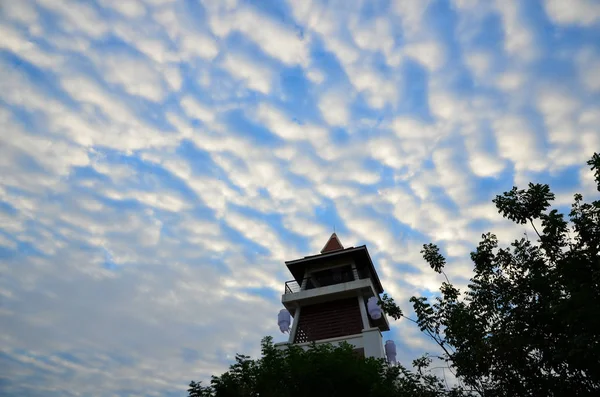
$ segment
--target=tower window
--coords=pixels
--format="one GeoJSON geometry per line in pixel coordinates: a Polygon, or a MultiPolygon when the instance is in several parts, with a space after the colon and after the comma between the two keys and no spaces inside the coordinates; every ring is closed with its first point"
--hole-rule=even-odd
{"type": "Polygon", "coordinates": [[[312,273],[309,280],[308,279],[309,283],[307,283],[308,288],[315,288],[338,284],[347,282],[354,281],[354,275],[352,269],[350,265],[340,266],[342,267],[333,268],[315,272],[312,273]]]}

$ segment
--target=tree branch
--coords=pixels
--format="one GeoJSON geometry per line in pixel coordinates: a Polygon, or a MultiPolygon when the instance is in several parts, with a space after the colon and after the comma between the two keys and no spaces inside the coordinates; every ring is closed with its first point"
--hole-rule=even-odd
{"type": "Polygon", "coordinates": [[[529,219],[530,223],[532,226],[534,230],[540,239],[541,239],[541,236],[538,231],[534,224],[532,219],[530,217],[529,219]]]}

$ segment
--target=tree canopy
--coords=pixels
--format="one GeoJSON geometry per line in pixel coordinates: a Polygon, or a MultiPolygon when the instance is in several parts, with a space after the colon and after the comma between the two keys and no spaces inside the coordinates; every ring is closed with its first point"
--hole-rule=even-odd
{"type": "MultiPolygon", "coordinates": [[[[430,372],[431,356],[426,355],[414,361],[411,371],[400,365],[391,367],[382,360],[358,357],[349,346],[314,345],[307,352],[296,346],[284,351],[276,349],[268,337],[262,341],[262,358],[255,360],[239,354],[227,373],[213,377],[209,387],[192,381],[189,391],[190,397],[263,396],[458,396],[477,395],[486,397],[517,396],[600,396],[600,200],[585,203],[581,194],[576,194],[568,218],[551,207],[554,196],[548,185],[530,183],[527,189],[513,188],[492,200],[500,214],[518,224],[530,224],[535,238],[524,237],[501,249],[495,234],[486,233],[471,256],[475,273],[463,294],[452,284],[444,272],[446,260],[435,244],[425,244],[421,253],[432,270],[445,276],[438,295],[431,301],[426,297],[410,298],[416,317],[413,321],[441,350],[431,355],[441,359],[456,376],[457,384],[450,385],[430,372]]],[[[390,297],[384,295],[379,302],[383,310],[395,319],[408,318],[390,297]]],[[[595,153],[588,162],[600,192],[600,155],[595,153]]]]}
{"type": "MultiPolygon", "coordinates": [[[[519,224],[530,224],[535,234],[535,242],[526,237],[515,241],[508,247],[500,249],[496,235],[486,233],[471,257],[474,264],[474,276],[463,295],[449,281],[441,284],[441,295],[431,304],[425,297],[411,298],[420,329],[434,339],[443,351],[443,357],[456,372],[458,379],[470,389],[483,396],[529,396],[600,395],[600,200],[584,203],[582,194],[576,194],[567,221],[564,216],[551,206],[554,196],[547,185],[530,183],[527,189],[520,190],[515,187],[492,200],[505,218],[519,224]]],[[[433,270],[443,274],[446,261],[434,244],[426,244],[423,248],[423,256],[433,270]]],[[[595,153],[588,163],[594,172],[597,188],[600,192],[600,156],[595,153]]]]}
{"type": "Polygon", "coordinates": [[[243,355],[236,355],[236,363],[232,365],[228,371],[220,376],[213,376],[210,386],[205,387],[200,383],[190,382],[189,397],[255,397],[309,397],[362,396],[366,397],[413,396],[423,397],[456,396],[460,394],[459,388],[447,389],[438,378],[432,375],[409,371],[401,365],[389,366],[381,359],[359,357],[348,343],[335,346],[327,344],[314,345],[307,351],[295,345],[290,345],[288,349],[280,350],[273,345],[271,337],[262,340],[262,357],[255,360],[243,355]]]}

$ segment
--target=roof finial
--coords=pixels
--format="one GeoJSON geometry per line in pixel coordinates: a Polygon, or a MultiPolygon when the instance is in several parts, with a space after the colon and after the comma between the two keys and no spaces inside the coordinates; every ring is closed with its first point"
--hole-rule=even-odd
{"type": "Polygon", "coordinates": [[[322,253],[344,249],[344,248],[340,241],[335,232],[330,236],[330,237],[326,244],[321,251],[321,253],[322,253]]]}

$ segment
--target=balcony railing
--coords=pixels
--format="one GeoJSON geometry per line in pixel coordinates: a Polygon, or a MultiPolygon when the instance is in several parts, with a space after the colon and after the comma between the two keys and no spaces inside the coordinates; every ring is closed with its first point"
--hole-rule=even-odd
{"type": "Polygon", "coordinates": [[[283,293],[287,294],[299,292],[301,290],[301,286],[294,280],[290,280],[290,281],[285,282],[285,292],[283,293]]]}
{"type": "Polygon", "coordinates": [[[321,287],[343,283],[356,280],[352,273],[343,273],[336,276],[331,276],[309,277],[302,280],[302,284],[300,284],[296,281],[292,280],[285,282],[285,290],[284,294],[288,294],[300,292],[302,290],[308,290],[321,287]],[[304,285],[303,289],[301,285],[304,285]]]}

